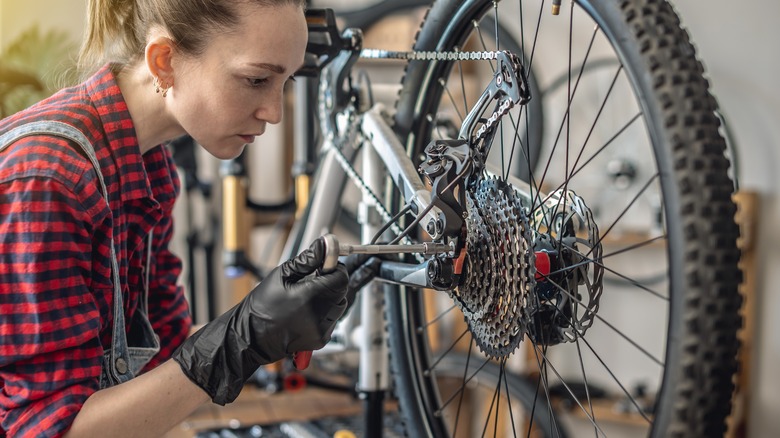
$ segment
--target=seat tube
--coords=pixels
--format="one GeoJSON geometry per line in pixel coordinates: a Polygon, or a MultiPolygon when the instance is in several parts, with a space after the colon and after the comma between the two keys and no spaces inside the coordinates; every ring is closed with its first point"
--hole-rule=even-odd
{"type": "MultiPolygon", "coordinates": [[[[359,348],[360,356],[358,389],[360,396],[364,401],[365,427],[366,436],[381,437],[383,424],[383,405],[384,395],[390,386],[388,351],[384,327],[384,309],[383,286],[378,282],[371,282],[361,293],[360,300],[361,324],[359,348]]],[[[383,194],[386,175],[383,162],[370,144],[363,147],[363,170],[364,180],[374,194],[383,194]]],[[[382,221],[374,206],[375,201],[364,196],[360,206],[360,215],[362,241],[368,243],[382,226],[382,221]]]]}

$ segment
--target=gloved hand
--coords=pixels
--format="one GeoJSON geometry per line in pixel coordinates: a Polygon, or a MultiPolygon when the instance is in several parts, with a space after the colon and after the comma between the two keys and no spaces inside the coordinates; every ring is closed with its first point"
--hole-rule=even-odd
{"type": "Polygon", "coordinates": [[[344,264],[349,275],[349,279],[346,298],[348,303],[347,308],[348,310],[354,302],[357,292],[378,275],[382,261],[379,257],[373,255],[356,253],[341,258],[339,262],[344,264]]]}
{"type": "Polygon", "coordinates": [[[196,384],[211,396],[213,402],[222,405],[233,401],[239,394],[245,382],[259,366],[275,362],[295,352],[322,348],[329,340],[336,322],[347,308],[346,296],[348,279],[346,268],[340,264],[328,274],[312,275],[323,263],[325,251],[324,240],[319,239],[301,254],[277,267],[236,306],[203,327],[187,339],[174,354],[173,359],[179,363],[184,373],[196,384]]]}

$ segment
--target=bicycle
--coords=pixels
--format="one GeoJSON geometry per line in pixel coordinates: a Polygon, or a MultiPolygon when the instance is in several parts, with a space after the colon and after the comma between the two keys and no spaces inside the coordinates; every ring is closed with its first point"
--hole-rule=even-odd
{"type": "MultiPolygon", "coordinates": [[[[369,412],[381,411],[382,397],[392,386],[408,436],[528,435],[534,425],[550,427],[550,437],[565,434],[560,423],[584,420],[586,433],[605,437],[611,422],[593,391],[596,385],[622,397],[644,436],[720,436],[724,432],[736,370],[737,330],[741,326],[737,237],[729,165],[716,114],[717,107],[694,50],[671,5],[664,0],[574,1],[562,9],[560,0],[551,2],[558,18],[546,15],[546,1],[437,0],[428,12],[410,53],[363,49],[358,29],[338,33],[325,16],[313,10],[310,29],[327,34],[314,69],[320,72],[318,109],[323,140],[307,207],[291,231],[282,259],[288,258],[318,236],[335,229],[341,211],[355,208],[352,200],[341,201],[348,180],[358,187],[362,200],[357,208],[363,242],[407,243],[431,240],[449,245],[450,251],[383,263],[378,280],[361,293],[360,388],[369,412]],[[499,367],[493,402],[480,425],[465,432],[459,408],[464,390],[448,393],[437,377],[438,367],[454,354],[467,356],[461,380],[462,389],[485,367],[499,367]],[[368,81],[354,79],[351,70],[360,56],[406,60],[407,64],[397,105],[392,109],[372,104],[368,81]],[[548,72],[556,67],[565,69],[566,89],[542,97],[547,136],[530,143],[528,105],[533,100],[528,71],[539,81],[562,76],[548,72]],[[523,406],[531,415],[516,423],[504,373],[516,367],[535,377],[534,399],[523,406]],[[505,51],[495,29],[483,30],[480,24],[486,14],[496,23],[518,17],[520,52],[505,51]],[[523,164],[520,174],[510,166],[519,155],[523,164]],[[637,260],[653,260],[652,275],[637,260]],[[628,388],[644,386],[641,400],[628,388]],[[488,77],[475,84],[465,78],[488,77]],[[563,401],[574,408],[563,414],[563,401]]],[[[377,423],[368,436],[382,435],[377,423]]]]}

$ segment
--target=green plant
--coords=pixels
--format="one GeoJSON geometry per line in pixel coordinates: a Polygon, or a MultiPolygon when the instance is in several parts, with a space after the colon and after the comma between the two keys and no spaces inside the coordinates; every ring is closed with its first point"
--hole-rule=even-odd
{"type": "Polygon", "coordinates": [[[4,117],[21,110],[51,95],[62,87],[74,84],[78,80],[75,58],[77,46],[66,32],[58,30],[41,31],[35,24],[22,33],[0,53],[0,117],[4,117]]]}

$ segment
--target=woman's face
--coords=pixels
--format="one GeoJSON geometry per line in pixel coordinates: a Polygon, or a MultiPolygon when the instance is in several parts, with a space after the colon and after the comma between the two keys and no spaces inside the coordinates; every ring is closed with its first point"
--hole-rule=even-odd
{"type": "Polygon", "coordinates": [[[301,8],[291,5],[263,7],[247,2],[240,2],[238,14],[241,19],[239,26],[228,33],[217,33],[209,39],[204,52],[197,56],[178,56],[173,59],[174,81],[170,97],[169,108],[183,129],[210,153],[220,159],[234,158],[241,153],[245,145],[264,133],[267,123],[275,124],[281,121],[283,110],[283,92],[285,84],[296,70],[302,65],[308,36],[304,13],[301,8]]]}

